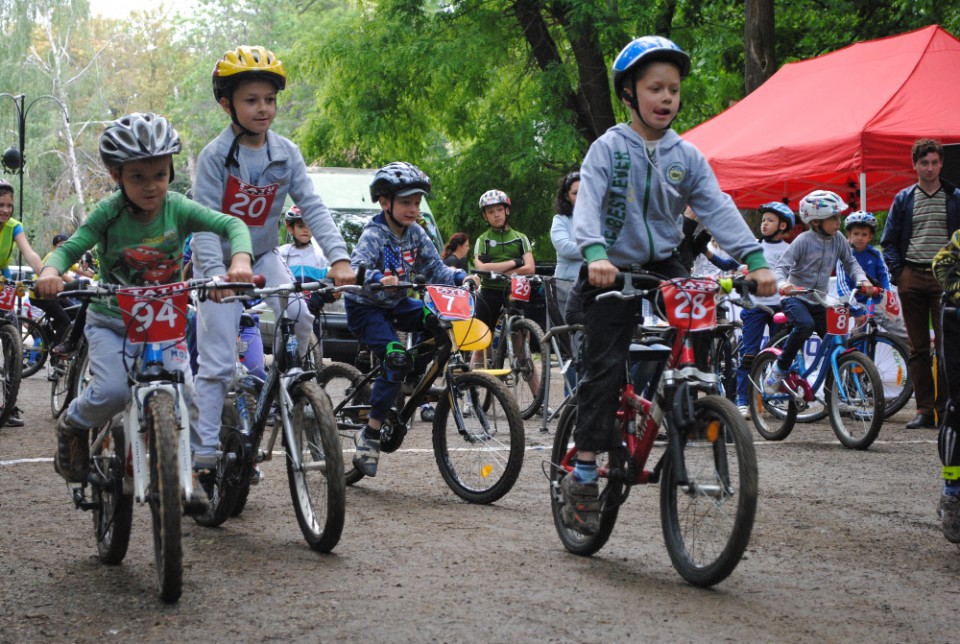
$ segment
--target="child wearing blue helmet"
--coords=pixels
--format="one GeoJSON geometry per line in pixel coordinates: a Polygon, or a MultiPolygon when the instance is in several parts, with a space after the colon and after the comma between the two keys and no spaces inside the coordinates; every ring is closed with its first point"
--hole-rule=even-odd
{"type": "Polygon", "coordinates": [[[689,56],[672,41],[652,35],[634,39],[619,53],[612,67],[615,96],[630,110],[631,123],[613,126],[590,146],[581,169],[581,184],[573,215],[574,236],[587,265],[587,275],[579,278],[574,288],[583,300],[585,329],[584,378],[580,387],[574,440],[579,452],[574,472],[562,479],[563,521],[568,528],[589,535],[598,531],[600,505],[596,461],[597,452],[621,448],[621,439],[614,425],[616,403],[624,375],[624,366],[640,300],[624,301],[615,298],[595,299],[598,292],[612,288],[618,271],[636,265],[669,278],[690,274],[676,251],[683,238],[677,215],[689,205],[717,241],[734,259],[746,264],[761,296],[773,294],[776,285],[760,247],[732,200],[721,191],[714,174],[702,153],[669,128],[680,108],[680,85],[691,69],[689,56]]]}

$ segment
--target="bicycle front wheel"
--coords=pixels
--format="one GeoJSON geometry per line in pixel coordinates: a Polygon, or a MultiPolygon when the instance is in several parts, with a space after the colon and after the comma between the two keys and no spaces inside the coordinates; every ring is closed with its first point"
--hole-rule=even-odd
{"type": "Polygon", "coordinates": [[[762,353],[755,358],[750,374],[751,383],[749,404],[751,419],[759,434],[767,440],[776,441],[783,440],[791,433],[797,419],[798,409],[796,401],[786,395],[768,396],[762,391],[763,383],[769,375],[775,364],[777,357],[774,353],[762,353]]]}
{"type": "Polygon", "coordinates": [[[2,363],[0,367],[0,426],[4,425],[14,410],[21,385],[22,369],[22,361],[21,344],[19,332],[9,321],[0,321],[0,359],[2,363]]]}
{"type": "Polygon", "coordinates": [[[55,419],[59,417],[71,400],[71,379],[73,375],[73,358],[65,359],[55,359],[52,360],[53,379],[51,385],[50,407],[52,416],[55,419]]]}
{"type": "Polygon", "coordinates": [[[875,365],[863,354],[857,351],[853,351],[840,356],[838,360],[838,379],[831,369],[826,380],[826,395],[831,427],[844,447],[862,450],[868,449],[877,437],[885,417],[884,411],[885,401],[880,375],[875,365]]]}
{"type": "Polygon", "coordinates": [[[345,481],[347,485],[352,485],[362,479],[365,475],[353,465],[352,458],[354,451],[354,435],[365,426],[370,403],[371,391],[370,383],[360,386],[363,375],[356,367],[343,363],[332,363],[323,367],[318,376],[319,382],[331,400],[331,404],[335,407],[345,402],[340,411],[335,413],[345,472],[345,481]]]}
{"type": "Polygon", "coordinates": [[[522,468],[525,443],[523,422],[516,402],[503,382],[484,372],[465,372],[456,376],[447,384],[445,393],[438,399],[433,428],[433,443],[435,458],[442,477],[455,494],[471,503],[487,504],[498,500],[510,490],[516,481],[522,468]]]}
{"type": "Polygon", "coordinates": [[[149,485],[147,493],[152,517],[155,559],[161,597],[165,602],[172,603],[178,600],[182,591],[183,564],[182,557],[182,509],[178,462],[177,424],[174,398],[168,392],[157,392],[146,399],[144,413],[149,446],[149,485]]]}
{"type": "Polygon", "coordinates": [[[880,376],[885,400],[884,415],[888,418],[902,409],[913,395],[913,387],[907,366],[909,351],[907,347],[900,339],[882,332],[874,333],[862,333],[851,336],[846,343],[847,347],[862,352],[874,362],[880,376]]]}
{"type": "Polygon", "coordinates": [[[610,476],[611,471],[623,472],[623,456],[603,452],[597,454],[598,483],[600,487],[601,510],[598,533],[591,535],[586,535],[564,525],[562,515],[564,501],[560,489],[560,484],[564,476],[572,475],[577,456],[573,435],[577,417],[577,406],[575,402],[564,407],[556,431],[550,465],[550,488],[551,508],[555,527],[564,546],[571,553],[582,556],[589,556],[599,551],[608,541],[617,519],[624,490],[622,477],[610,476]]]}
{"type": "Polygon", "coordinates": [[[509,348],[504,338],[499,339],[494,365],[497,369],[508,368],[512,371],[507,377],[507,384],[515,399],[523,419],[528,419],[541,409],[544,397],[544,385],[547,366],[547,355],[541,348],[543,332],[534,321],[518,317],[512,322],[509,348]]]}
{"type": "Polygon", "coordinates": [[[111,422],[111,426],[106,432],[102,442],[93,445],[91,452],[91,470],[97,482],[91,485],[92,518],[100,561],[106,564],[118,564],[125,558],[130,538],[133,514],[133,493],[124,493],[123,482],[126,469],[126,450],[122,423],[111,422]]]}
{"type": "Polygon", "coordinates": [[[22,377],[28,377],[38,372],[46,362],[50,346],[50,341],[42,324],[25,315],[19,315],[18,319],[20,326],[23,366],[22,364],[22,377]]]}
{"type": "Polygon", "coordinates": [[[665,543],[674,567],[687,582],[701,587],[709,587],[727,578],[740,561],[750,539],[756,511],[758,478],[756,458],[753,443],[744,421],[731,401],[718,396],[707,396],[694,401],[695,425],[680,437],[682,462],[678,462],[667,454],[661,476],[661,518],[665,543]]]}
{"type": "Polygon", "coordinates": [[[307,542],[312,549],[322,552],[330,552],[338,543],[343,529],[345,514],[345,483],[341,448],[329,398],[317,382],[295,383],[291,392],[293,406],[291,410],[292,442],[285,436],[287,455],[287,469],[291,494],[298,523],[307,542]]]}

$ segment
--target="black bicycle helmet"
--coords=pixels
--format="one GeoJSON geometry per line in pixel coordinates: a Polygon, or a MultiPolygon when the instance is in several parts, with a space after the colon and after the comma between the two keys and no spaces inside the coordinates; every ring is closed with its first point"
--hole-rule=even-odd
{"type": "Polygon", "coordinates": [[[393,162],[381,168],[375,173],[374,178],[370,185],[370,192],[372,200],[376,202],[380,196],[408,196],[414,194],[430,195],[432,187],[429,177],[416,166],[406,162],[393,162]]]}

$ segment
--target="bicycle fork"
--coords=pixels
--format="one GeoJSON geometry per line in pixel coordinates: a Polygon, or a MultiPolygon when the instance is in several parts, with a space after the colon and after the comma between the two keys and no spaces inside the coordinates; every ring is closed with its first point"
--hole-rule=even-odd
{"type": "Polygon", "coordinates": [[[188,501],[193,498],[193,485],[188,406],[178,384],[167,382],[151,382],[133,385],[131,399],[123,416],[124,432],[127,446],[131,446],[134,498],[139,503],[144,503],[146,499],[146,490],[149,479],[148,468],[148,452],[146,422],[144,412],[148,398],[163,391],[171,396],[175,405],[178,452],[178,467],[182,497],[188,501]]]}

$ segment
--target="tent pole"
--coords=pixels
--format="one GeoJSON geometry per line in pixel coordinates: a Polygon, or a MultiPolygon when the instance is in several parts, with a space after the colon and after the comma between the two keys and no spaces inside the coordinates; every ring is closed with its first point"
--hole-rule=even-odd
{"type": "Polygon", "coordinates": [[[860,210],[867,212],[866,199],[866,174],[862,172],[860,174],[860,210]]]}

